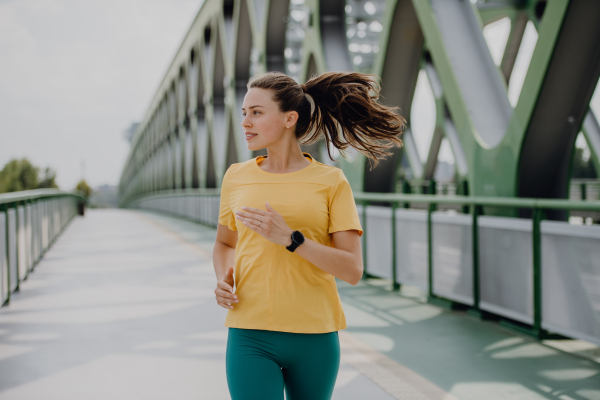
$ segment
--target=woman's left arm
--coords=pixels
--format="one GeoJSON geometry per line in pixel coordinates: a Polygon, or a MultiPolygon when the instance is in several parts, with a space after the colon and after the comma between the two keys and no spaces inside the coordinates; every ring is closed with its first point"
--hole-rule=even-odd
{"type": "MultiPolygon", "coordinates": [[[[355,285],[360,281],[363,273],[362,250],[358,230],[347,230],[332,233],[332,240],[335,247],[330,247],[316,242],[305,237],[304,243],[296,248],[294,252],[322,270],[350,284],[355,285]]],[[[277,212],[266,202],[266,211],[254,208],[242,207],[243,211],[236,211],[236,218],[240,219],[246,227],[256,232],[274,243],[287,247],[292,243],[291,236],[293,230],[286,223],[282,215],[277,212]]]]}

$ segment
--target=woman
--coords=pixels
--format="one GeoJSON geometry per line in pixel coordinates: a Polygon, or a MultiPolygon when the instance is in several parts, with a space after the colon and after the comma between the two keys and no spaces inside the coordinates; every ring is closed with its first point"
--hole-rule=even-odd
{"type": "Polygon", "coordinates": [[[405,120],[395,113],[396,109],[378,104],[379,87],[373,76],[357,73],[326,73],[311,79],[303,86],[282,73],[268,73],[250,80],[243,105],[243,125],[249,150],[267,149],[268,155],[231,165],[223,178],[218,226],[213,258],[217,278],[216,299],[220,306],[228,309],[225,326],[229,327],[226,360],[227,381],[232,400],[283,400],[284,389],[288,400],[318,400],[331,398],[339,367],[340,355],[337,331],[347,327],[335,281],[336,277],[353,285],[359,282],[363,270],[360,237],[363,233],[350,186],[341,169],[317,162],[310,154],[301,152],[300,143],[312,143],[324,134],[328,150],[332,146],[342,151],[350,145],[377,163],[379,157],[389,154],[384,149],[403,143],[398,138],[405,120]]]}

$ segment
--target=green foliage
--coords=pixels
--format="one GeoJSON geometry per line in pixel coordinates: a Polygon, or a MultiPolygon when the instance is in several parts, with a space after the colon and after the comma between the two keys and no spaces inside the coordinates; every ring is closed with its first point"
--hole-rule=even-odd
{"type": "Polygon", "coordinates": [[[58,188],[58,185],[55,183],[56,173],[55,171],[48,167],[44,170],[44,174],[40,182],[39,187],[40,188],[58,188]]]}
{"type": "Polygon", "coordinates": [[[0,172],[0,193],[12,192],[35,189],[38,188],[38,175],[39,169],[31,164],[26,158],[19,160],[15,159],[8,162],[0,172]]]}
{"type": "Polygon", "coordinates": [[[597,172],[594,167],[591,157],[584,159],[583,155],[585,149],[577,147],[575,150],[571,177],[574,179],[592,179],[597,178],[597,172]]]}
{"type": "Polygon", "coordinates": [[[75,190],[78,192],[84,197],[87,199],[90,197],[92,190],[84,179],[83,179],[79,181],[80,182],[76,185],[75,190]]]}
{"type": "Polygon", "coordinates": [[[44,175],[40,181],[39,175],[39,168],[30,163],[26,158],[20,160],[14,159],[8,162],[0,172],[0,193],[14,192],[18,191],[31,190],[41,188],[58,188],[55,182],[56,173],[51,169],[47,167],[44,171],[44,175]]]}

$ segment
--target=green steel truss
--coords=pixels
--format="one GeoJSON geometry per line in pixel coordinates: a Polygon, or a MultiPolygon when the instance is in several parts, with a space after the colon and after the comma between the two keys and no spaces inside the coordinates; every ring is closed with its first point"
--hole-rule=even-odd
{"type": "MultiPolygon", "coordinates": [[[[240,124],[241,106],[247,81],[253,74],[271,70],[285,71],[302,82],[317,72],[357,70],[375,73],[382,78],[382,93],[386,104],[399,106],[410,124],[403,137],[405,145],[373,170],[362,155],[355,153],[334,163],[329,160],[322,140],[304,148],[320,161],[342,167],[356,192],[397,192],[399,168],[404,164],[415,180],[432,180],[443,138],[449,142],[455,161],[456,175],[463,195],[508,197],[567,198],[573,145],[580,130],[585,134],[598,172],[600,153],[600,127],[589,105],[600,74],[600,2],[593,0],[559,0],[539,1],[383,0],[368,2],[353,0],[206,0],[184,39],[135,134],[119,185],[122,206],[144,195],[166,190],[196,188],[218,188],[228,165],[265,153],[248,151],[240,124]],[[411,128],[410,114],[420,70],[425,72],[436,103],[435,126],[426,160],[420,159],[411,128]],[[533,23],[539,36],[515,107],[509,102],[507,91],[528,20],[533,23]],[[483,35],[483,27],[503,18],[509,18],[511,27],[500,65],[495,65],[483,35]],[[370,16],[375,25],[367,25],[372,42],[361,56],[365,45],[349,39],[370,16]],[[369,15],[356,15],[357,7],[365,6],[369,15]]],[[[486,214],[510,215],[515,212],[487,207],[486,214]]],[[[564,218],[564,212],[557,212],[549,218],[564,218]]]]}

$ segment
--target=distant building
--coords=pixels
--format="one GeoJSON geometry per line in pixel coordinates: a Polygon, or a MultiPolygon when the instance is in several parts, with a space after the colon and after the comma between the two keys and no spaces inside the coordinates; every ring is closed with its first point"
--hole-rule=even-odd
{"type": "Polygon", "coordinates": [[[102,185],[92,189],[93,190],[89,200],[92,208],[118,208],[118,186],[114,185],[102,185]]]}

